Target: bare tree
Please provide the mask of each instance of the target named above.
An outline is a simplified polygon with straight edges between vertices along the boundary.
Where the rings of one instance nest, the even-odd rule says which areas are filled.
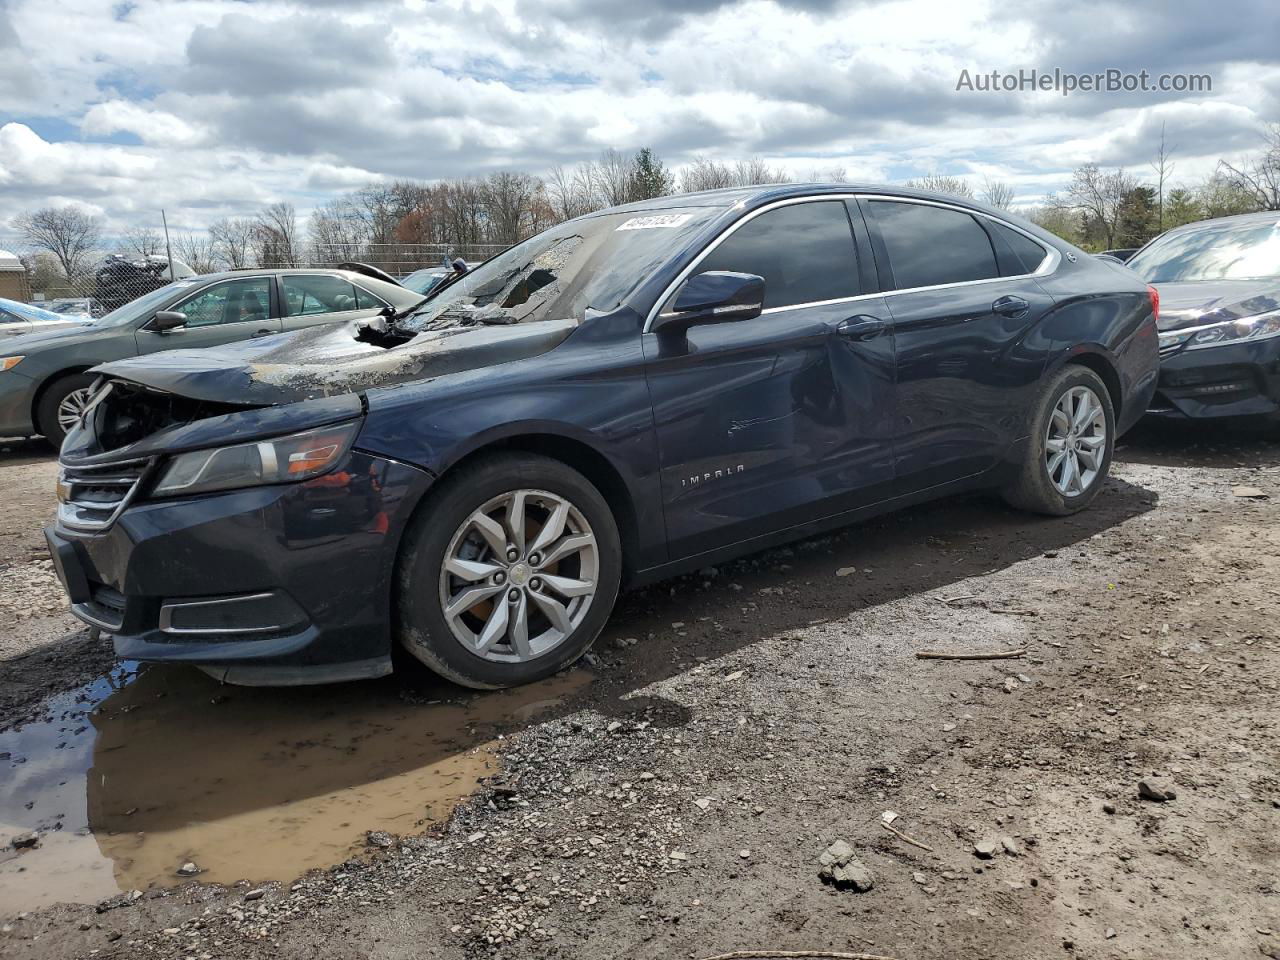
[[[1125,202],[1131,192],[1140,186],[1138,179],[1119,168],[1111,172],[1102,171],[1095,163],[1081,165],[1075,171],[1064,202],[1081,211],[1085,219],[1085,232],[1089,233],[1091,228],[1100,231],[1105,239],[1105,249],[1113,248]]]
[[[846,167],[836,165],[826,168],[812,167],[803,178],[809,182],[828,183],[849,183]]]
[[[546,180],[547,197],[556,218],[560,220],[569,220],[598,208],[594,201],[589,165],[580,165],[571,171],[559,165],[552,168]]]
[[[209,235],[213,245],[215,257],[230,269],[244,269],[250,265],[252,246],[255,233],[255,221],[247,218],[223,218],[211,224],[208,229]]]
[[[264,207],[256,216],[253,240],[259,266],[296,266],[299,260],[298,240],[295,208],[288,202],[277,202]]]
[[[13,223],[28,244],[54,255],[68,280],[79,275],[88,267],[101,240],[101,219],[74,207],[69,206],[61,208],[46,207],[18,216]]]
[[[628,202],[630,195],[632,165],[631,160],[611,148],[604,151],[599,159],[591,168],[593,184],[596,193],[605,206],[612,206]]]
[[[1001,181],[993,181],[988,178],[984,178],[983,186],[979,198],[991,206],[1006,210],[1011,209],[1015,198],[1015,192],[1012,185]]]
[[[908,180],[905,185],[910,188],[931,191],[969,199],[974,199],[973,189],[963,177],[934,173],[922,177]]]
[[[697,192],[734,186],[733,172],[726,164],[700,156],[694,158],[680,173],[680,188],[682,192]]]
[[[790,176],[780,168],[772,168],[759,156],[736,162],[731,166],[723,162],[703,157],[697,157],[681,171],[680,188],[683,193],[732,187],[791,182]]]
[[[1253,195],[1258,209],[1263,210],[1280,210],[1280,123],[1269,124],[1264,136],[1265,147],[1261,155],[1241,162],[1238,167],[1223,160],[1219,161],[1219,169],[1230,182]]]
[[[173,250],[175,258],[186,263],[199,275],[217,271],[217,255],[214,242],[210,235],[193,233],[175,234],[173,238]]]
[[[144,257],[161,254],[164,250],[164,242],[162,236],[152,227],[138,227],[127,231],[120,236],[117,247],[121,253],[138,255]]]
[[[1165,125],[1162,121],[1160,142],[1156,157],[1151,166],[1156,175],[1157,181],[1156,191],[1157,211],[1157,232],[1164,232],[1166,183],[1172,176],[1175,167],[1170,158],[1173,149],[1167,145]]]
[[[754,156],[737,162],[734,167],[734,186],[747,186],[786,183],[791,182],[792,178],[781,168],[771,168],[760,156]]]
[[[484,182],[482,194],[490,242],[511,245],[532,234],[537,217],[537,209],[542,198],[543,186],[539,180],[527,174],[503,171],[491,174]]]

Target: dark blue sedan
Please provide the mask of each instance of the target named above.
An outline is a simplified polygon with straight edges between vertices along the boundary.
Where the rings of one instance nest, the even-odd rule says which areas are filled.
[[[233,683],[313,683],[387,674],[395,641],[444,676],[474,688],[504,687],[545,677],[581,657],[604,626],[620,590],[921,501],[987,487],[1027,510],[1062,516],[1085,508],[1102,489],[1116,439],[1146,411],[1157,381],[1158,341],[1153,293],[1130,270],[1097,260],[1014,215],[957,199],[901,189],[785,185],[673,196],[598,212],[557,226],[442,284],[411,310],[209,350],[172,352],[104,365],[87,411],[62,448],[58,517],[47,534],[76,616],[112,635],[120,657],[193,663]]]

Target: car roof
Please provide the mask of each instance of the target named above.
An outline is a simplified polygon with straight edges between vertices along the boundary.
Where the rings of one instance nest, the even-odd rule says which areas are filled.
[[[241,277],[291,275],[341,275],[349,279],[371,279],[355,272],[337,267],[325,268],[279,267],[275,268],[247,268],[200,274],[178,280],[207,281]]]
[[[666,195],[608,208],[585,215],[589,217],[612,213],[694,207],[729,208],[737,206],[746,209],[785,199],[820,196],[824,194],[871,194],[933,201],[962,206],[1022,224],[1024,219],[1011,211],[995,208],[974,199],[891,184],[810,182],[733,187],[691,193]]]
[[[1172,228],[1165,233],[1190,231],[1210,225],[1234,223],[1246,224],[1255,222],[1260,223],[1270,222],[1280,224],[1280,211],[1263,211],[1251,213],[1241,214],[1195,221]]]

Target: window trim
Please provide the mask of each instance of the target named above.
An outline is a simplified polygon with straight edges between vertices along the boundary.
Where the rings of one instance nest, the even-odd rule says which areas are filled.
[[[391,305],[382,298],[358,283],[351,281],[352,286],[365,293],[382,306],[378,309],[385,309]],[[362,310],[375,309],[369,307],[357,307],[353,310]]]
[[[241,320],[228,323],[200,324],[194,325],[189,329],[196,330],[220,327],[230,327],[242,323],[249,323],[275,320],[277,317],[271,316],[272,310],[271,298],[272,292],[271,274],[256,274],[248,276],[228,277],[208,284],[167,306],[157,308],[138,329],[151,329],[150,324],[154,321],[156,312],[174,310],[191,301],[224,284],[256,280],[268,280],[266,291],[268,298],[267,310],[268,316],[258,320]]]
[[[664,289],[646,316],[642,333],[649,333],[661,307],[689,277],[705,258],[740,227],[766,212],[788,205],[829,200],[858,202],[875,200],[918,204],[952,210],[999,223],[1023,235],[1046,250],[1046,256],[1032,273],[866,293],[844,298],[787,305],[765,309],[760,315],[770,315],[791,310],[897,296],[904,294],[1031,278],[1049,275],[1056,271],[1062,261],[1062,254],[1057,248],[1044,242],[1029,232],[997,216],[957,204],[929,199],[882,194],[850,192],[812,195],[787,198],[764,205],[731,224],[711,241]],[[863,252],[856,247],[857,236],[854,232],[855,251],[860,259]],[[879,228],[867,223],[868,231]]]

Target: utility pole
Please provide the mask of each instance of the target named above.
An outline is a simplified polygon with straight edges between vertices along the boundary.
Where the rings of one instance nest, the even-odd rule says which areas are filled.
[[[161,211],[166,244],[166,249],[170,278],[171,282],[176,279],[174,271],[171,247],[169,233],[167,226],[167,219],[163,208]]]

